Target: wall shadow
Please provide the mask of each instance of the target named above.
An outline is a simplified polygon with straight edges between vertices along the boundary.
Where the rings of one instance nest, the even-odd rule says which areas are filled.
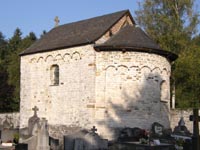
[[[116,138],[118,133],[118,129],[120,129],[128,127],[132,128],[136,127],[149,130],[151,129],[151,125],[155,122],[162,124],[166,129],[170,128],[170,85],[169,80],[167,81],[158,73],[151,72],[147,74],[140,78],[140,82],[136,81],[132,81],[127,83],[124,82],[118,83],[118,90],[116,85],[117,96],[113,96],[112,89],[107,88],[105,91],[105,109],[103,118],[98,119],[97,124],[97,128],[100,128],[101,131],[103,131],[103,137],[110,139]],[[164,86],[163,87],[163,82],[166,82]],[[114,84],[113,82],[109,84]]]

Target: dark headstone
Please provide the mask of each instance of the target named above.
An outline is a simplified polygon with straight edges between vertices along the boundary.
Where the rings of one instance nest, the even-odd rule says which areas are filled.
[[[122,142],[129,141],[139,141],[140,138],[146,138],[144,132],[145,131],[139,128],[124,128],[124,130],[123,128],[119,134],[119,136],[118,141]]]
[[[84,144],[84,140],[79,138],[77,138],[76,140],[75,138],[74,150],[85,150],[85,149],[84,146],[85,148]]]
[[[183,150],[192,150],[192,141],[188,139],[186,139],[183,145]]]
[[[178,126],[175,127],[173,133],[173,134],[177,135],[190,136],[191,136],[191,134],[185,125],[185,121],[184,121],[183,117],[181,117],[178,123]]]
[[[64,150],[74,150],[74,147],[75,139],[69,136],[64,136]]]
[[[15,150],[28,150],[28,144],[22,143],[20,143],[15,146]]]
[[[159,137],[161,137],[163,134],[164,126],[157,122],[154,122],[152,125],[152,136]]]
[[[51,149],[56,150],[58,149],[59,145],[59,139],[54,139],[56,138],[49,137],[49,144]]]

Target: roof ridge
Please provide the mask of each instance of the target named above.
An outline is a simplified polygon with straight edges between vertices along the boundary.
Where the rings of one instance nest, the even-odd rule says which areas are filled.
[[[62,26],[63,26],[76,23],[82,22],[94,19],[103,17],[113,15],[115,14],[124,12],[124,14],[129,12],[129,10],[127,9],[125,10],[123,10],[115,12],[102,15],[100,15],[95,17],[87,18],[75,21],[67,23],[61,25],[57,25],[59,26],[53,28],[53,29],[58,28]]]
[[[50,51],[58,49],[68,48],[73,46],[77,46],[89,44],[93,43],[97,40],[103,35],[115,24],[125,15],[129,15],[134,24],[135,23],[129,11],[130,10],[123,10],[121,11],[120,11],[91,18],[74,22],[69,23],[58,26],[53,28],[40,39],[38,40],[23,52],[19,55],[33,54],[34,53]]]

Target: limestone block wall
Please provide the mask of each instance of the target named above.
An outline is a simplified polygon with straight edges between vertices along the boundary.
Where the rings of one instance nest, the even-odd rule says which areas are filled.
[[[169,112],[170,98],[170,80],[171,67],[169,62],[166,58],[156,54],[145,53],[139,52],[99,52],[96,56],[96,86],[95,84],[96,96],[95,112],[96,126],[100,129],[99,133],[109,139],[113,137],[112,133],[110,132],[110,128],[127,127],[139,127],[149,129],[153,122],[159,122],[167,128],[171,127],[170,126],[170,116]]]
[[[50,125],[55,125],[77,126],[86,127],[92,123],[93,119],[94,110],[89,109],[87,108],[91,106],[90,103],[94,103],[95,99],[95,90],[94,86],[95,78],[95,62],[94,58],[95,52],[92,46],[86,46],[71,48],[43,53],[36,54],[23,56],[21,58],[21,90],[20,121],[20,128],[27,127],[29,116],[30,118],[33,114],[32,108],[36,105],[39,109],[38,114],[39,117],[46,117]],[[52,65],[59,65],[59,85],[52,85],[51,82],[51,69],[50,69]]]
[[[20,116],[19,112],[15,112],[11,113],[1,113],[0,116],[0,125],[4,125],[3,124],[7,117],[7,121],[11,124],[9,125],[13,126],[13,128],[19,128],[20,123],[19,120]]]

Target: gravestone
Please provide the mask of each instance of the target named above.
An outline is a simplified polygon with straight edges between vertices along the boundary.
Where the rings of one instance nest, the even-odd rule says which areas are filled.
[[[82,138],[77,138],[76,140],[75,138],[74,146],[74,150],[85,150],[86,148],[85,147],[84,140],[80,139]]]
[[[48,150],[50,149],[49,144],[49,135],[47,125],[47,120],[45,118],[41,118],[43,119],[40,121],[40,128],[38,129],[37,140],[37,150]]]
[[[101,150],[108,149],[108,140],[102,139],[96,132],[97,130],[94,125],[93,128],[89,131],[84,130],[79,132],[72,135],[70,135],[64,136],[64,150],[99,150],[97,149]]]
[[[185,122],[183,117],[181,117],[178,123],[178,126],[175,127],[173,133],[173,134],[177,135],[190,136],[191,136],[191,134],[185,125]]]
[[[120,142],[135,141],[139,141],[140,138],[145,138],[144,135],[145,137],[144,132],[145,131],[139,128],[135,127],[136,128],[126,128],[122,129],[120,133],[119,132],[119,136],[118,141]]]
[[[6,114],[6,118],[3,122],[3,129],[10,129],[11,127],[11,125],[9,121],[8,120],[9,118]]]
[[[75,138],[73,136],[67,135],[68,136],[64,136],[64,150],[74,150],[74,148]]]
[[[37,129],[39,125],[38,124],[40,120],[40,119],[37,115],[37,111],[39,110],[37,106],[35,106],[35,107],[31,109],[34,111],[34,115],[33,116],[29,118],[28,123],[28,135],[31,135],[29,136],[34,135],[35,135],[35,131],[33,130],[37,130]]]
[[[37,115],[37,111],[40,110],[35,106],[32,110],[34,111],[34,115],[33,116],[29,118],[28,123],[28,127],[24,129],[21,130],[20,135],[21,136],[20,143],[24,143],[28,144],[28,150],[48,150],[50,149],[49,144],[49,136],[47,124],[47,120],[44,118],[40,119]]]
[[[49,141],[50,149],[54,150],[58,150],[59,148],[59,139],[56,139],[52,137],[49,137]]]
[[[15,150],[28,150],[28,144],[22,143],[20,143],[15,146]]]
[[[151,129],[152,133],[152,136],[155,137],[161,137],[163,135],[164,127],[164,126],[157,122],[154,122],[152,125],[152,131]]]
[[[84,138],[84,140],[83,138],[85,150],[100,150],[98,149],[102,150],[100,149],[104,150],[108,149],[108,140],[103,139],[97,134],[88,133]]]

